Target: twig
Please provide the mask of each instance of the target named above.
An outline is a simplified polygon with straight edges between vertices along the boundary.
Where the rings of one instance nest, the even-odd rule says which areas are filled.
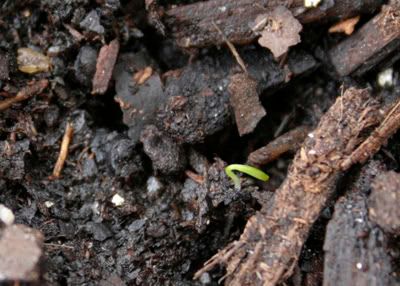
[[[249,155],[248,160],[248,164],[258,166],[264,165],[279,158],[283,154],[289,151],[296,151],[300,146],[303,142],[307,135],[310,130],[310,128],[306,126],[301,126],[282,135],[271,142],[267,145],[261,148],[254,151]]]
[[[6,100],[0,101],[0,111],[6,110],[14,104],[28,99],[34,96],[35,95],[39,94],[47,87],[49,83],[47,79],[45,79],[38,81],[34,81],[32,84],[25,87],[20,90],[15,97],[4,99]]]
[[[247,74],[247,69],[244,62],[237,51],[235,47],[227,38],[222,31],[216,24],[214,21],[212,23],[213,25],[221,35],[222,36],[224,41],[230,50],[237,62],[241,68],[243,72]]]
[[[71,123],[67,122],[66,129],[62,140],[59,157],[58,158],[54,168],[53,173],[51,177],[52,179],[56,179],[60,177],[65,161],[68,155],[68,148],[70,143],[72,139],[74,130]]]

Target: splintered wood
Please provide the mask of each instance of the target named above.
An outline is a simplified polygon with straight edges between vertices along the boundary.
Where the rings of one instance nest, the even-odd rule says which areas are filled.
[[[210,270],[218,264],[227,265],[226,285],[262,285],[269,286],[276,285],[289,277],[297,263],[302,248],[311,227],[335,190],[336,183],[341,174],[341,164],[345,157],[353,151],[362,140],[363,131],[367,128],[377,124],[381,118],[378,111],[379,107],[378,102],[371,98],[368,91],[350,88],[335,103],[322,118],[315,131],[310,133],[303,145],[296,155],[290,168],[286,179],[275,193],[274,200],[267,208],[265,204],[258,213],[249,219],[245,229],[239,240],[232,243],[213,257],[194,277],[198,278],[203,273]]]

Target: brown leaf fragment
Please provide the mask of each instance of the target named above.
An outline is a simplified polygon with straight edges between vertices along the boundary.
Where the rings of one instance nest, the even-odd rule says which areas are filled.
[[[229,86],[230,98],[230,103],[234,110],[237,126],[240,136],[250,133],[254,130],[260,120],[266,115],[266,111],[261,104],[258,97],[257,86],[257,82],[251,78],[247,74],[239,73],[241,74],[236,74],[231,77]]]
[[[252,29],[256,32],[261,30],[261,36],[258,40],[260,45],[269,49],[273,54],[277,58],[281,56],[288,51],[288,48],[301,42],[301,39],[299,34],[302,29],[302,25],[300,23],[286,7],[282,6],[278,6],[271,12],[266,14],[260,15],[256,18],[255,25]]]
[[[32,49],[28,48],[19,48],[17,51],[18,54],[17,59],[18,68],[21,72],[31,74],[39,73],[44,72],[48,72],[51,67],[51,62],[50,58],[43,54]]]
[[[92,83],[93,85],[92,90],[92,94],[104,94],[108,87],[117,58],[119,50],[119,43],[118,39],[114,39],[109,45],[105,45],[101,48],[97,59],[96,70]]]
[[[345,33],[346,35],[350,35],[354,32],[355,26],[359,21],[360,20],[360,16],[357,16],[349,19],[347,19],[336,24],[329,28],[329,33]]]

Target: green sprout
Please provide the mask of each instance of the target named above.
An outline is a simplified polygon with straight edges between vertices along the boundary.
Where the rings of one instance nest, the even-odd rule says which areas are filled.
[[[270,178],[267,174],[260,170],[254,167],[246,165],[238,164],[232,164],[225,167],[225,171],[227,175],[231,178],[235,185],[235,188],[240,188],[240,178],[232,171],[238,171],[244,173],[257,179],[262,181],[266,181]]]

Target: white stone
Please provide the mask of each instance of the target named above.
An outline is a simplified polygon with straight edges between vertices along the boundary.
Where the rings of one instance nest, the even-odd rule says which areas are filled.
[[[46,208],[50,208],[55,205],[54,204],[54,203],[50,201],[45,201],[44,205],[45,205]]]
[[[304,0],[304,6],[308,8],[316,7],[320,4],[321,0]]]
[[[111,202],[116,206],[120,206],[124,204],[125,200],[123,197],[118,194],[115,194],[112,198]]]
[[[14,223],[15,217],[12,211],[8,208],[2,204],[0,204],[0,221],[4,223],[4,224],[8,226]]]
[[[393,70],[391,67],[380,72],[377,77],[377,81],[379,86],[383,88],[388,87],[392,87],[393,85]]]
[[[156,193],[162,189],[163,188],[162,184],[156,177],[152,176],[148,178],[147,183],[147,191],[150,193]]]

